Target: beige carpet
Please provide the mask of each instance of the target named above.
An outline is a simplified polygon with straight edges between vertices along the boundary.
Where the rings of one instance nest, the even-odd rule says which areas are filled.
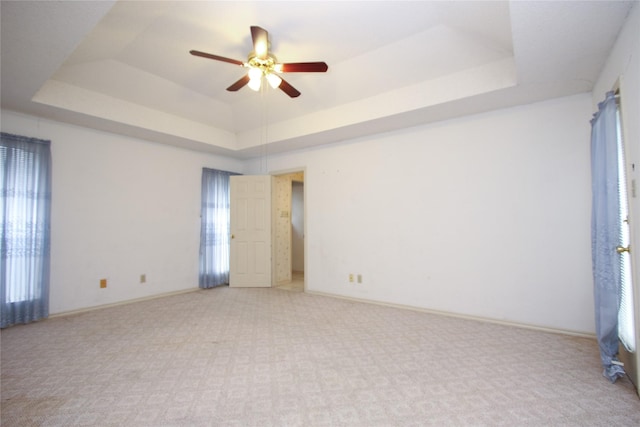
[[[627,378],[611,385],[601,374],[596,343],[592,340],[354,302],[277,289],[233,289],[222,287],[83,313],[5,329],[1,333],[2,426],[449,426],[640,426],[640,401]]]

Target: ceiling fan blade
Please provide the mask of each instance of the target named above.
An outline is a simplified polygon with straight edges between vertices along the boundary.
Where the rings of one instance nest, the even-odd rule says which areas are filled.
[[[281,64],[281,72],[285,73],[294,72],[326,72],[328,69],[328,65],[324,62],[304,62],[300,63],[289,63]]]
[[[244,75],[243,77],[234,83],[225,90],[230,91],[237,91],[246,85],[247,85],[250,79],[248,75]]]
[[[190,53],[195,56],[198,56],[210,59],[226,62],[231,63],[237,65],[243,65],[245,64],[241,61],[237,60],[216,55],[211,54],[195,50],[191,50]]]
[[[281,84],[280,82],[279,88],[289,96],[293,98],[298,97],[301,93],[287,82],[283,79],[282,78]]]
[[[258,26],[251,26],[251,32],[253,43],[254,48],[254,52],[257,58],[262,59],[266,59],[268,54],[268,34],[266,30]]]

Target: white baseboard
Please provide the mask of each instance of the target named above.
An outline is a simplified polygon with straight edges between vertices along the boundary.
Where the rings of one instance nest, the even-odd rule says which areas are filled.
[[[351,297],[335,294],[315,291],[305,290],[305,293],[353,301],[357,302],[384,306],[415,311],[444,316],[477,321],[515,327],[526,329],[558,334],[587,338],[596,339],[596,334],[555,328],[544,327],[522,323],[506,321],[469,315],[460,314],[449,312],[435,310],[419,307],[385,302],[381,301]]]
[[[555,328],[544,327],[533,325],[474,316],[441,311],[408,305],[398,304],[368,299],[358,298],[323,292],[305,290],[305,293],[322,296],[347,300],[355,302],[364,303],[415,311],[444,316],[484,322],[533,330],[544,332],[588,338],[595,339],[595,334]],[[184,290],[170,292],[129,300],[84,308],[76,310],[67,311],[49,315],[49,318],[68,316],[105,308],[118,306],[165,297],[198,291],[201,288],[193,288]]]
[[[183,294],[201,290],[201,288],[197,287],[178,291],[167,292],[139,298],[112,303],[94,306],[73,310],[61,312],[49,315],[48,318],[52,318],[68,316],[92,311],[106,308],[119,306],[139,302],[151,300],[159,298]]]

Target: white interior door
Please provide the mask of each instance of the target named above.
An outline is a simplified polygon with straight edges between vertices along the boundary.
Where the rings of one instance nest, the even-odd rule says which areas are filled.
[[[271,198],[272,176],[230,176],[230,222],[231,234],[230,257],[230,287],[270,287],[272,282],[271,242]]]

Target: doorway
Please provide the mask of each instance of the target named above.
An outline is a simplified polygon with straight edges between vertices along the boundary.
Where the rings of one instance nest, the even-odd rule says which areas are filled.
[[[301,284],[304,290],[304,273],[305,269],[304,258],[304,181],[292,181],[292,201],[291,218],[292,240],[292,282],[297,282],[298,288]]]
[[[274,227],[274,286],[280,289],[302,292],[305,290],[305,260],[304,252],[305,244],[304,221],[305,216],[304,207],[304,171],[275,175],[274,188],[274,219],[273,223]]]

